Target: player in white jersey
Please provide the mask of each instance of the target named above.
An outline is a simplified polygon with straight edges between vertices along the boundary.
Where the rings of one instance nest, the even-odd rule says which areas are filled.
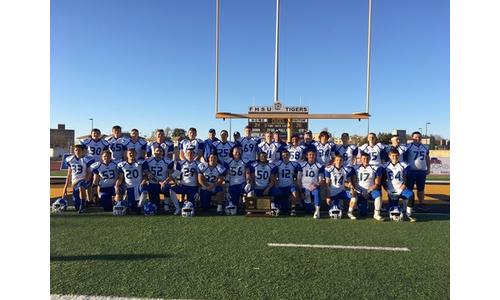
[[[101,157],[101,161],[95,162],[91,167],[93,174],[94,181],[94,186],[97,186],[97,193],[99,197],[102,208],[103,207],[104,211],[108,212],[113,210],[113,198],[115,195],[115,184],[118,178],[118,171],[117,164],[111,160],[111,152],[108,150],[103,150]]]
[[[405,182],[408,169],[408,165],[404,162],[399,162],[399,153],[396,148],[389,151],[389,157],[390,161],[386,163],[382,166],[383,179],[385,183],[385,187],[389,198],[389,214],[396,208],[398,212],[402,210],[399,208],[399,199],[403,199],[403,217],[415,223],[416,219],[412,217],[412,210],[414,199],[412,191],[407,188]]]
[[[112,153],[112,158],[117,164],[125,159],[126,150],[126,146],[128,142],[128,139],[122,136],[122,130],[120,126],[116,125],[112,127],[112,135],[106,139],[110,146],[109,147]]]
[[[382,165],[387,159],[384,145],[378,142],[375,133],[369,133],[367,137],[368,143],[363,145],[359,147],[358,157],[361,157],[361,153],[366,153],[370,155],[370,165],[377,167]]]
[[[406,157],[407,146],[405,145],[401,145],[400,142],[399,137],[396,135],[392,135],[391,140],[391,144],[385,147],[386,155],[387,158],[389,158],[389,154],[392,149],[396,149],[398,151],[399,155],[399,160],[400,162],[404,162],[404,160]]]
[[[305,159],[305,147],[301,146],[300,143],[300,139],[298,135],[293,135],[291,138],[291,144],[288,145],[286,149],[289,151],[290,155],[290,161],[297,162],[295,163],[301,164]]]
[[[131,148],[126,150],[126,160],[118,163],[118,179],[115,184],[116,200],[120,201],[126,196],[128,207],[139,215],[141,212],[141,207],[145,204],[147,196],[147,179],[149,176],[148,165],[146,161],[137,161],[135,149]],[[122,194],[121,188],[120,188],[123,183],[125,184],[125,195]]]
[[[349,134],[347,133],[342,133],[341,137],[342,143],[342,144],[336,146],[336,149],[335,154],[337,155],[341,155],[343,159],[343,166],[346,167],[352,167],[356,160],[356,156],[358,155],[358,148],[357,146],[348,144],[349,140]]]
[[[68,185],[71,184],[73,190],[72,193],[75,209],[79,213],[83,212],[87,196],[87,190],[91,185],[92,172],[90,170],[90,166],[95,162],[91,155],[85,155],[85,148],[81,145],[75,145],[73,153],[75,154],[66,158],[66,162],[68,166],[68,171],[64,187],[63,188],[62,198],[66,198]]]
[[[384,220],[380,213],[382,204],[380,187],[381,181],[381,172],[378,167],[373,166],[369,164],[370,160],[370,154],[363,152],[361,154],[361,164],[353,166],[353,186],[356,192],[356,199],[360,213],[360,216],[366,216],[368,212],[368,200],[374,200],[374,214],[373,218],[380,221]]]
[[[341,210],[343,205],[340,201],[347,201],[351,200],[349,204],[348,215],[349,219],[356,219],[353,213],[354,207],[356,202],[352,200],[352,194],[346,189],[346,185],[350,188],[351,186],[353,171],[352,167],[347,166],[343,166],[343,160],[342,155],[338,154],[333,158],[333,163],[325,167],[325,172],[326,184],[329,188],[329,195],[327,199],[327,203],[330,207],[330,209],[337,209]]]
[[[273,142],[271,133],[266,131],[265,136],[265,140],[258,145],[258,152],[266,152],[268,159],[270,163],[274,163],[276,161],[280,160],[282,148],[281,147],[278,143]]]
[[[313,149],[309,149],[306,154],[307,161],[301,164],[298,172],[297,181],[298,186],[300,187],[303,195],[306,213],[311,213],[312,209],[312,203],[313,201],[315,209],[313,217],[316,219],[320,219],[320,207],[321,203],[320,186],[324,185],[324,167],[316,162],[316,153]]]
[[[172,175],[174,162],[164,155],[164,149],[161,147],[155,147],[153,154],[154,156],[146,160],[148,167],[149,173],[148,188],[149,200],[159,208],[161,207],[160,194],[164,194],[163,211],[168,212],[169,210],[168,198],[170,198],[170,184],[173,180]],[[171,201],[176,209],[179,210],[178,201]]]
[[[139,131],[135,128],[130,131],[130,138],[127,144],[126,145],[127,149],[133,148],[136,152],[137,156],[137,160],[144,160],[146,155],[147,145],[147,141],[139,137]]]
[[[233,142],[228,141],[228,133],[226,130],[222,130],[220,134],[222,140],[214,142],[213,145],[217,153],[218,159],[219,162],[224,163],[228,163],[231,159],[231,151],[234,146]]]
[[[289,210],[292,217],[296,215],[295,209],[297,196],[296,179],[298,173],[299,167],[298,163],[290,161],[290,155],[289,151],[285,149],[282,153],[282,160],[276,163],[277,173],[277,185],[280,192],[279,196],[275,198],[275,202],[281,210],[286,214]]]
[[[271,209],[276,210],[277,208],[274,202],[275,197],[279,195],[279,191],[276,187],[276,178],[277,168],[272,164],[268,162],[267,152],[259,152],[258,156],[258,160],[250,164],[247,170],[247,181],[249,181],[254,190],[255,196],[271,196]]]
[[[238,144],[239,145],[241,146],[242,152],[242,160],[246,163],[251,163],[255,161],[257,157],[258,147],[260,143],[260,138],[252,136],[252,127],[251,127],[247,125],[245,128],[245,137],[241,138]]]
[[[233,158],[225,166],[227,170],[226,177],[226,181],[229,185],[228,188],[229,200],[227,204],[229,206],[231,204],[235,205],[237,210],[238,210],[241,199],[241,197],[245,192],[247,163],[244,162],[241,157],[242,155],[242,149],[238,146],[233,148],[232,155],[233,153]]]
[[[159,147],[163,148],[164,156],[170,160],[174,160],[173,153],[174,155],[174,146],[172,142],[166,139],[164,130],[162,129],[157,129],[155,132],[155,141],[152,141],[148,143],[146,148],[147,156],[148,157],[153,157],[155,148]]]
[[[315,142],[314,144],[317,150],[316,156],[317,158],[317,162],[324,166],[328,165],[331,161],[336,149],[335,144],[328,141],[330,137],[328,132],[326,131],[322,131],[319,136],[320,140],[319,142]]]
[[[81,141],[81,144],[86,148],[87,152],[87,154],[92,156],[95,161],[99,161],[101,157],[100,157],[103,151],[109,149],[109,143],[105,140],[101,138],[101,132],[98,128],[93,128],[90,134],[90,137],[85,139]]]
[[[179,144],[179,154],[180,160],[184,160],[186,159],[187,149],[192,148],[194,152],[195,156],[194,159],[196,160],[200,160],[203,154],[204,148],[205,147],[202,140],[196,138],[197,134],[197,132],[196,128],[191,127],[188,131],[188,138],[183,139]]]
[[[223,165],[219,164],[217,156],[214,152],[208,156],[208,163],[204,162],[200,163],[198,167],[199,171],[198,176],[198,182],[201,188],[200,191],[200,198],[201,206],[204,211],[208,211],[210,207],[211,196],[215,196],[217,205],[217,213],[221,215],[223,214],[223,209],[222,205],[224,201],[224,197],[223,188],[224,178],[226,174],[226,169]]]
[[[198,193],[198,181],[199,167],[200,161],[195,159],[195,148],[192,146],[186,150],[185,160],[178,161],[176,165],[176,169],[180,175],[180,180],[176,181],[176,185],[171,188],[175,193],[185,195],[187,196],[187,201],[191,203],[194,207],[196,196],[197,198]],[[172,198],[173,201],[177,198]]]
[[[417,196],[419,204],[419,209],[423,211],[427,211],[424,207],[424,192],[425,188],[426,176],[430,174],[430,163],[429,150],[426,146],[421,143],[421,133],[417,131],[412,133],[413,142],[408,145],[406,155],[406,161],[410,166],[407,177],[407,187],[413,191],[415,183],[417,187]]]

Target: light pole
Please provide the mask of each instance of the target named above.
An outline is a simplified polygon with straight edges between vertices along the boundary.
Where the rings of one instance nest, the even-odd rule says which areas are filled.
[[[418,128],[420,133],[421,132],[423,131],[422,128]]]
[[[93,118],[89,118],[89,119],[91,122],[91,132],[93,128],[94,128],[93,125]]]
[[[428,138],[428,134],[427,136],[428,132],[428,125],[432,124],[430,122],[426,122],[425,133],[426,138]]]

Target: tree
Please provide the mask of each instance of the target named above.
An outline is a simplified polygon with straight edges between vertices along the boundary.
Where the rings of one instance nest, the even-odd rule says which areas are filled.
[[[164,129],[165,135],[166,137],[170,137],[172,136],[173,130],[168,126]]]
[[[181,137],[185,136],[186,132],[184,129],[180,128],[174,128],[172,133],[171,136],[172,137]]]
[[[379,142],[383,144],[390,144],[390,142],[392,134],[390,133],[382,133],[380,131],[377,137]]]

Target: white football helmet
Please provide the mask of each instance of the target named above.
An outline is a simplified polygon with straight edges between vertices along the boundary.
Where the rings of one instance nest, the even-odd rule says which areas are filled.
[[[118,201],[114,207],[113,208],[113,215],[116,216],[122,216],[126,215],[127,209],[127,205],[125,201]]]
[[[392,207],[389,212],[390,219],[393,221],[398,221],[396,222],[403,221],[403,213],[400,209],[399,207],[395,206],[396,207]]]
[[[329,211],[329,216],[333,219],[337,220],[342,218],[342,211],[338,206],[334,205]]]
[[[233,203],[229,201],[228,203],[229,204],[225,206],[225,214],[228,215],[236,215],[237,213],[237,208]]]
[[[184,203],[184,205],[181,213],[182,217],[190,217],[194,216],[194,207],[192,203],[188,201]]]
[[[66,211],[67,207],[67,202],[65,199],[61,198],[59,198],[53,203],[51,207],[53,212],[59,213],[65,211]]]

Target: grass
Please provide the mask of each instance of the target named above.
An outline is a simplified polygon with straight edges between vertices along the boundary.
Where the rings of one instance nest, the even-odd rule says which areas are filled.
[[[371,219],[334,221],[328,218],[314,220],[310,217],[250,218],[242,217],[197,216],[189,219],[175,216],[134,216],[116,217],[100,212],[78,215],[73,212],[51,215],[51,294],[107,295],[137,297],[226,299],[243,298],[307,298],[320,299],[343,298],[395,298],[440,299],[449,297],[450,270],[449,259],[449,217],[420,216],[418,223],[379,223]],[[297,243],[401,247],[408,247],[411,252],[402,252],[268,247],[266,243]]]
[[[50,172],[50,176],[66,176],[68,171],[66,170],[51,170]]]
[[[427,178],[427,180],[432,180],[449,181],[450,179],[450,175],[428,175]]]

